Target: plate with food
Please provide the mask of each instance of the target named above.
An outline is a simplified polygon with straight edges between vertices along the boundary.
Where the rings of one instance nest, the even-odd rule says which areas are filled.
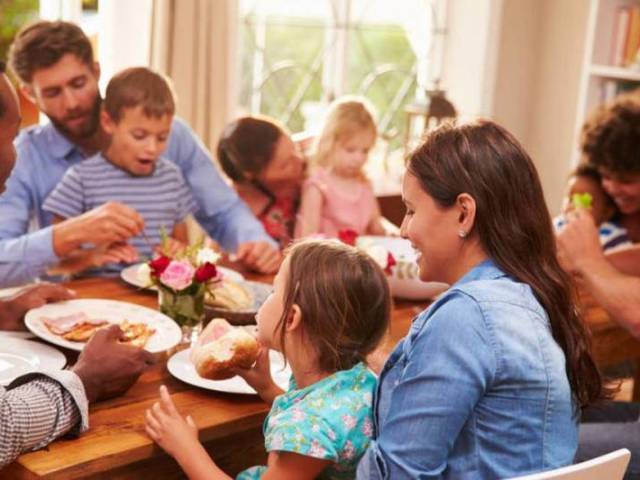
[[[216,318],[211,321],[203,331],[197,342],[192,348],[178,352],[170,358],[167,365],[170,373],[178,379],[195,386],[210,390],[241,394],[256,394],[255,390],[247,384],[245,380],[233,373],[233,368],[249,368],[255,361],[259,347],[254,335],[243,326],[233,327],[226,320]],[[287,390],[291,373],[290,367],[285,367],[284,357],[279,353],[274,351],[270,351],[271,374],[275,383],[283,390]]]
[[[395,264],[391,268],[391,272],[388,277],[391,293],[395,297],[413,300],[427,300],[434,299],[448,288],[447,283],[435,282],[422,282],[419,277],[419,268],[416,263],[417,255],[409,240],[399,237],[373,236],[359,236],[356,241],[357,247],[362,248],[373,256],[385,256],[390,252],[395,260]]]
[[[255,323],[255,315],[257,311],[270,294],[273,289],[272,285],[260,282],[252,281],[236,281],[228,278],[211,286],[212,295],[207,294],[205,298],[205,317],[208,319],[216,317],[224,318],[234,325],[247,325]]]
[[[44,305],[29,311],[25,317],[25,325],[35,335],[49,342],[72,350],[81,351],[86,343],[98,329],[113,324],[119,324],[125,335],[124,343],[142,347],[153,353],[164,351],[178,344],[181,339],[181,329],[172,319],[155,310],[134,304],[114,300],[94,299],[78,299]]]
[[[51,346],[36,342],[14,338],[0,338],[0,385],[6,386],[19,376],[29,373],[45,370],[61,370],[66,364],[66,358],[62,353]]]
[[[136,263],[125,268],[119,273],[122,280],[131,285],[139,288],[153,290],[157,290],[157,287],[151,283],[150,274],[150,269],[146,263]],[[240,282],[244,281],[244,276],[238,272],[232,269],[223,267],[216,265],[216,269],[221,273],[223,279],[229,279],[236,282]]]

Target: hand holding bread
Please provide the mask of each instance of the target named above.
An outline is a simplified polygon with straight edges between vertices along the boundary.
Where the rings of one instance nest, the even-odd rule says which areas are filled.
[[[191,359],[198,373],[201,377],[213,380],[221,380],[230,378],[236,375],[235,368],[248,369],[253,365],[258,354],[259,346],[256,339],[244,329],[239,327],[232,327],[225,319],[215,318],[204,329],[191,353]]]

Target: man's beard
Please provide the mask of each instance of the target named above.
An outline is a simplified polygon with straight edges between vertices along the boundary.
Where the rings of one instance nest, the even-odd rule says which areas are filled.
[[[53,117],[49,116],[51,123],[65,136],[72,139],[85,139],[95,134],[99,126],[99,122],[101,103],[102,100],[100,95],[98,94],[85,123],[80,126],[76,132],[66,127],[66,121],[73,119],[73,117],[68,117],[61,121]],[[86,112],[81,112],[82,114]]]

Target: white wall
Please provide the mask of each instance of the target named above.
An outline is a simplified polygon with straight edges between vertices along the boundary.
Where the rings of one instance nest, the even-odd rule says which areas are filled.
[[[574,148],[578,89],[584,53],[589,4],[587,0],[505,0],[503,5],[493,108],[494,119],[514,133],[531,155],[539,171],[548,206],[554,215],[559,212],[567,175],[570,170]]]
[[[111,77],[121,69],[132,66],[148,66],[150,55],[151,27],[152,0],[109,0],[99,2],[99,23],[100,35],[98,45],[98,56],[101,67],[101,79],[100,84],[103,90]]]
[[[524,144],[525,148],[530,148],[528,138],[532,121],[533,106],[536,84],[535,78],[538,67],[539,56],[535,49],[541,24],[542,4],[540,0],[521,0],[513,1],[507,0],[503,5],[500,36],[497,47],[497,61],[495,91],[493,98],[493,119],[505,126]]]
[[[442,86],[457,109],[461,120],[479,117],[490,117],[492,113],[492,100],[494,92],[496,50],[495,45],[499,37],[500,15],[502,0],[451,0],[448,2],[446,47],[444,53],[443,76]]]
[[[535,78],[537,83],[534,92],[530,134],[528,138],[529,150],[538,167],[549,207],[554,214],[559,211],[567,175],[570,170],[573,157],[578,95],[589,11],[589,2],[585,0],[544,0],[542,10],[542,23],[538,43],[541,54]]]

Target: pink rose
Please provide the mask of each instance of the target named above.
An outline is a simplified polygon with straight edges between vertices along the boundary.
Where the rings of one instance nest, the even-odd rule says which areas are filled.
[[[189,263],[180,261],[172,260],[160,276],[160,280],[164,285],[177,291],[181,290],[191,285],[195,271],[194,267]]]

